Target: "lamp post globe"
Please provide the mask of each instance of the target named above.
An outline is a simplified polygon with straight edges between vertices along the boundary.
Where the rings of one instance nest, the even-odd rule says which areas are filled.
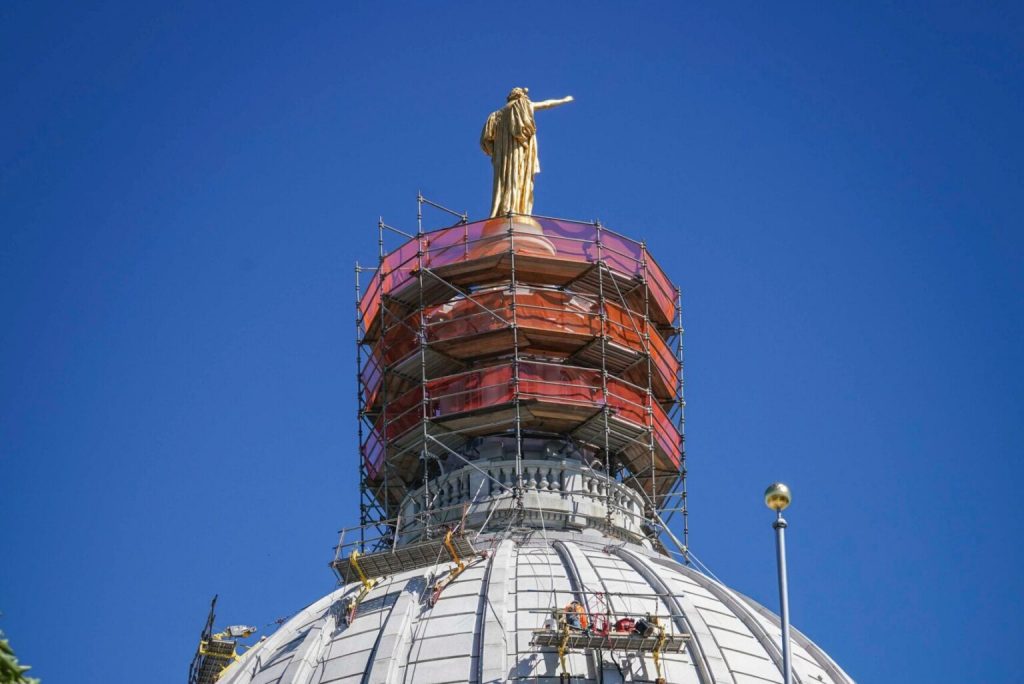
[[[792,497],[790,489],[784,483],[778,482],[774,482],[765,491],[764,499],[767,506],[771,509],[780,513],[790,505]]]

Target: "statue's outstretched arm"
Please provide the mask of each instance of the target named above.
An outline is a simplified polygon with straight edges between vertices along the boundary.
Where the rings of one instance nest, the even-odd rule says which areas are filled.
[[[540,101],[531,103],[534,110],[538,110],[551,108],[563,105],[575,101],[571,95],[564,98]]]

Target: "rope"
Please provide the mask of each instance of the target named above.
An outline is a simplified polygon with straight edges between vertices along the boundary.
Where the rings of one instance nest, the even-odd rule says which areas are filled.
[[[720,584],[724,584],[710,569],[707,565],[706,565],[688,548],[688,554],[696,563],[703,573],[710,577]]]

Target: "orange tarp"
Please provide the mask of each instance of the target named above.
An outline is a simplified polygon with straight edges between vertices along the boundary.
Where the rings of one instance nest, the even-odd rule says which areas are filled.
[[[607,393],[602,386],[600,371],[557,364],[526,362],[519,364],[518,398],[581,405],[598,409],[606,404],[615,410],[616,417],[642,427],[653,427],[656,445],[678,467],[680,459],[680,436],[668,416],[658,404],[649,400],[646,390],[616,378],[607,378]],[[513,364],[508,363],[477,370],[428,381],[426,388],[416,387],[388,404],[386,413],[380,417],[367,444],[371,450],[364,449],[364,457],[374,473],[379,468],[381,456],[380,435],[390,442],[419,424],[423,417],[438,419],[470,411],[512,403],[517,396]]]
[[[676,315],[675,288],[640,243],[598,226],[554,219],[530,217],[529,222],[540,229],[513,229],[511,241],[508,234],[509,219],[501,218],[454,226],[426,233],[421,237],[412,239],[386,256],[359,303],[364,327],[369,330],[379,312],[381,296],[396,292],[406,285],[420,267],[435,269],[496,253],[517,240],[515,252],[583,263],[595,263],[602,259],[612,270],[629,277],[646,277],[652,297],[653,311],[663,323],[672,324]],[[544,244],[544,254],[538,251],[537,242]]]
[[[470,299],[462,299],[425,309],[423,314],[426,325],[426,342],[433,343],[460,340],[510,328],[513,320],[523,329],[594,339],[603,330],[597,302],[559,291],[519,288],[513,295],[504,290],[476,294]],[[374,405],[382,377],[381,368],[397,363],[418,349],[419,312],[408,316],[404,323],[389,326],[373,350],[362,371],[366,405]],[[644,350],[644,318],[613,303],[605,302],[607,332],[611,342],[639,352]],[[679,363],[659,333],[652,328],[648,331],[654,367],[665,387],[675,390]],[[578,347],[587,341],[581,338]]]

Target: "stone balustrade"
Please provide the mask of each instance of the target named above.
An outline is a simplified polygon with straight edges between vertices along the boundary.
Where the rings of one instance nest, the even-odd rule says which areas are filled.
[[[642,494],[575,460],[522,460],[523,513],[524,525],[549,529],[579,529],[595,528],[632,537],[643,537],[644,503]],[[466,528],[472,530],[503,529],[517,508],[512,493],[516,483],[516,460],[484,460],[443,474],[407,496],[403,504],[399,526],[401,539],[414,539],[426,525],[455,523],[465,516]],[[424,515],[429,503],[430,515]]]

